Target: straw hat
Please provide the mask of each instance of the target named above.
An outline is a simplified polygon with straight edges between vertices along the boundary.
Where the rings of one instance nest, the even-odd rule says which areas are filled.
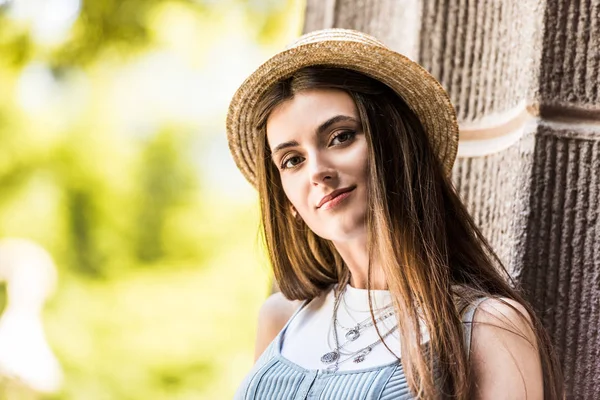
[[[358,31],[343,29],[326,29],[309,33],[300,37],[285,50],[275,55],[263,64],[243,82],[234,95],[229,107],[226,125],[229,148],[238,167],[249,182],[256,187],[255,171],[257,148],[257,130],[252,121],[253,108],[271,85],[290,76],[296,71],[304,67],[320,65],[343,68],[357,71],[382,82],[399,94],[418,117],[422,124],[433,148],[448,175],[450,174],[456,156],[458,144],[458,126],[454,109],[447,94],[438,81],[421,66],[404,56],[391,50],[373,37]]]

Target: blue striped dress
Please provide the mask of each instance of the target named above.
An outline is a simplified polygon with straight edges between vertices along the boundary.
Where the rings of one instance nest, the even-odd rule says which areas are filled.
[[[331,372],[324,369],[306,369],[294,363],[282,356],[281,349],[287,327],[294,318],[309,301],[305,301],[288,321],[284,327],[261,355],[236,392],[234,400],[371,400],[404,400],[415,399],[410,390],[400,361],[365,369]],[[463,315],[464,334],[468,352],[471,339],[471,324],[476,308],[486,298],[481,298],[468,308]]]

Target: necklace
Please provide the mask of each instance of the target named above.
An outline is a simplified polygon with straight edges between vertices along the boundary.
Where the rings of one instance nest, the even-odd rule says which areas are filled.
[[[344,307],[347,313],[350,317],[356,324],[354,327],[350,328],[343,326],[336,318],[335,321],[339,326],[347,331],[345,337],[349,340],[356,340],[360,335],[360,331],[374,325],[373,321],[370,315],[360,322],[357,321],[352,314],[351,311],[360,312],[369,312],[369,310],[364,311],[351,308],[346,302],[346,298],[347,286],[345,286],[343,292],[341,296]],[[372,310],[374,315],[377,312],[385,312],[393,307],[393,302],[383,307]],[[382,315],[382,316],[375,319],[375,324],[393,315],[393,311]]]
[[[339,368],[339,364],[341,364],[351,359],[352,359],[354,363],[359,363],[365,360],[366,356],[371,352],[374,347],[382,342],[382,338],[383,340],[399,328],[396,324],[394,327],[393,327],[380,338],[375,342],[358,350],[351,353],[346,353],[340,352],[341,355],[349,355],[344,359],[338,359],[334,365],[328,367],[328,370],[335,372]]]
[[[360,322],[356,321],[348,311],[349,316],[357,323],[354,327],[350,328],[344,326],[338,321],[337,314],[333,322],[341,328],[347,331],[345,335],[345,338],[350,341],[354,341],[359,338],[362,331],[370,327],[375,325],[379,322],[381,322],[395,314],[396,313],[392,310],[381,315],[375,319],[375,323],[370,316]]]
[[[370,310],[362,311],[357,310],[350,307],[347,303],[344,296],[343,298],[342,296],[342,302],[349,316],[353,319],[355,323],[360,324],[353,316],[351,312],[352,311],[359,313],[363,313],[370,312]],[[393,304],[391,302],[390,304],[380,308],[374,309],[373,310],[373,314],[382,313],[389,309],[393,308]],[[364,320],[360,322],[363,323],[370,319],[370,314],[368,317],[364,319]]]
[[[337,309],[339,305],[339,301],[340,297],[339,294],[335,296],[334,302],[334,306],[332,320],[332,324],[330,324],[334,326],[334,338],[335,346],[334,350],[326,353],[321,357],[321,361],[326,364],[330,364],[338,360],[340,355],[338,351],[339,351],[339,345],[337,335],[337,331],[336,331],[334,322],[337,313]]]
[[[335,345],[333,350],[324,354],[321,358],[321,361],[325,364],[332,364],[327,367],[327,371],[334,372],[340,369],[338,365],[351,359],[356,363],[362,362],[375,346],[379,344],[388,336],[398,328],[397,324],[376,341],[375,342],[349,354],[347,358],[340,360],[341,350],[344,346],[352,340],[349,340],[340,346],[338,337],[336,320],[341,297],[345,291],[345,287],[335,296],[334,307],[332,318],[332,323],[334,334],[333,333]]]
[[[339,356],[345,356],[352,355],[364,349],[362,348],[358,350],[350,350],[352,349],[345,350],[346,346],[352,342],[354,341],[352,340],[346,340],[344,343],[340,344],[337,352],[341,355]],[[395,330],[395,326],[391,327],[393,328],[389,328],[391,332],[386,332],[383,337],[385,338]],[[328,337],[327,343],[330,348],[332,347]],[[329,330],[329,335],[333,336],[331,334],[332,329]],[[367,347],[372,346],[375,344],[370,344],[372,345],[366,346]]]

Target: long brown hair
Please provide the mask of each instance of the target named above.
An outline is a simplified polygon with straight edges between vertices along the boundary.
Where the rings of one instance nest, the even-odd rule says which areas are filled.
[[[451,181],[445,174],[430,146],[421,123],[402,98],[381,82],[354,71],[317,65],[299,70],[290,77],[272,86],[258,104],[254,117],[255,125],[260,133],[257,154],[257,186],[260,198],[263,234],[277,284],[288,299],[312,299],[335,283],[345,284],[349,278],[349,271],[331,242],[316,235],[302,222],[294,218],[283,190],[278,170],[272,162],[266,136],[266,121],[273,108],[301,91],[309,89],[340,89],[348,93],[356,104],[368,145],[368,211],[367,222],[369,255],[377,254],[392,296],[398,319],[404,371],[412,391],[420,398],[447,398],[468,399],[472,390],[472,380],[464,341],[460,310],[481,296],[513,299],[522,304],[530,315],[543,367],[545,397],[551,399],[562,398],[563,389],[560,371],[548,337],[532,308],[509,283],[510,277],[503,264],[476,225],[459,198]],[[429,346],[424,346],[419,327],[423,320],[430,334]],[[370,290],[371,267],[369,264],[367,286]]]

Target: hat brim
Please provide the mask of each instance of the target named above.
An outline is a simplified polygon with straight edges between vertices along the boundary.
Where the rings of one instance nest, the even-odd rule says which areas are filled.
[[[458,147],[458,126],[455,111],[447,94],[438,81],[420,65],[400,54],[375,43],[335,40],[326,40],[300,45],[278,53],[263,64],[243,82],[236,92],[230,104],[226,125],[229,147],[237,166],[249,182],[256,187],[256,178],[255,173],[257,146],[256,139],[258,133],[252,120],[254,108],[258,101],[273,84],[292,75],[296,71],[304,67],[320,65],[343,68],[356,71],[378,80],[387,85],[403,98],[419,119],[424,128],[433,149],[441,163],[447,175],[450,175]]]

